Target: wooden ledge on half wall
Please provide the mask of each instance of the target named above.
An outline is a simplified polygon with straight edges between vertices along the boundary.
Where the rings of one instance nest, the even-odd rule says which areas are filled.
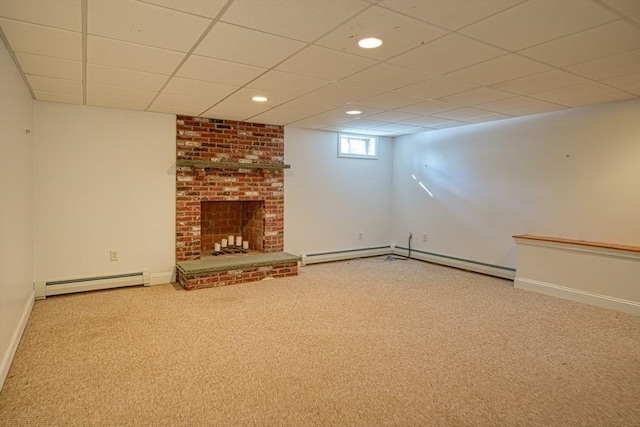
[[[618,244],[597,242],[581,240],[562,238],[524,234],[522,235],[514,235],[513,238],[516,239],[531,240],[555,243],[560,243],[599,248],[610,249],[633,252],[640,252],[640,246],[622,245]]]

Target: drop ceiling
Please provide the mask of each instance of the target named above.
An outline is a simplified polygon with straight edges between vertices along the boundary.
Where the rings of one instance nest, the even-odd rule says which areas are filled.
[[[35,100],[48,101],[284,125],[305,128],[392,136],[467,125],[640,97],[640,0],[141,0],[0,0],[0,33]],[[385,41],[379,49],[366,50],[357,46],[358,39],[373,36]],[[250,100],[255,95],[267,96],[268,102],[259,104]],[[348,109],[362,111],[358,118],[345,114]]]

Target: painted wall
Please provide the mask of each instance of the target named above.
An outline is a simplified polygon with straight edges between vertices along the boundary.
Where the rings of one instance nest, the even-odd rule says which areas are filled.
[[[292,167],[285,170],[285,251],[295,254],[345,250],[389,245],[391,233],[392,141],[388,138],[379,138],[379,160],[337,158],[337,134],[333,132],[316,131],[285,127],[285,163]],[[359,239],[360,230],[364,238]]]
[[[34,188],[34,103],[29,92],[4,44],[0,40],[0,359],[0,388],[4,381],[33,301],[33,266],[34,224],[33,208]]]
[[[35,279],[45,281],[98,276],[150,270],[152,283],[167,283],[175,265],[175,135],[176,117],[172,115],[43,102],[36,102],[36,228]],[[110,261],[110,250],[117,250],[119,261]]]
[[[504,267],[515,268],[515,245],[512,234],[530,234],[633,245],[640,245],[640,101],[632,100],[432,132],[396,138],[394,149],[394,183],[393,238],[396,244],[405,246],[408,234],[413,233],[412,247],[421,250]],[[433,198],[420,186],[419,181],[432,193]],[[422,241],[426,232],[427,242]]]

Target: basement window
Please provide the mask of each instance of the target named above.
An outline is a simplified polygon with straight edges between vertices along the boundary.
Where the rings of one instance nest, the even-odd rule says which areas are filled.
[[[340,133],[338,143],[338,157],[368,159],[378,159],[377,146],[377,138],[373,136]]]

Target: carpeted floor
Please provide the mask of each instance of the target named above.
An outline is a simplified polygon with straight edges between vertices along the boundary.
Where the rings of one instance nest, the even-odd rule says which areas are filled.
[[[130,288],[54,297],[36,303],[0,397],[0,426],[8,426],[434,426],[640,426],[640,318],[516,289],[507,281],[416,261],[385,261],[370,259],[301,267],[300,276],[221,288],[187,292],[170,285]]]

